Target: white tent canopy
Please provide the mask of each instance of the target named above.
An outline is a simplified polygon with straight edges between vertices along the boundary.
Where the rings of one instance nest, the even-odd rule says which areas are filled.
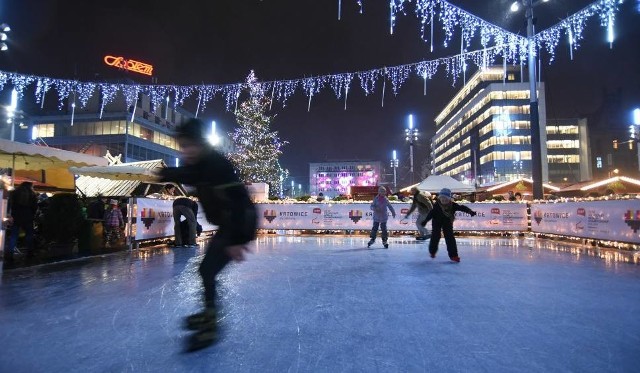
[[[150,182],[157,182],[157,177],[152,170],[137,166],[125,165],[126,166],[115,165],[110,166],[75,167],[69,167],[70,172],[75,175],[92,177],[97,178],[113,180],[124,180]]]
[[[100,195],[105,196],[131,196],[134,192],[140,195],[146,195],[149,188],[144,185],[156,184],[160,184],[154,172],[167,166],[162,160],[152,160],[105,166],[83,167],[70,167],[69,171],[79,177],[76,180],[76,189],[85,196],[92,197]]]
[[[475,192],[474,186],[462,183],[449,176],[445,175],[430,175],[425,179],[417,185],[418,189],[422,191],[426,191],[432,193],[438,193],[441,189],[446,188],[450,189],[454,193],[471,193]]]
[[[0,168],[11,168],[17,170],[45,170],[53,168],[67,168],[71,166],[80,166],[107,165],[107,161],[105,158],[48,147],[16,142],[4,139],[0,139]]]

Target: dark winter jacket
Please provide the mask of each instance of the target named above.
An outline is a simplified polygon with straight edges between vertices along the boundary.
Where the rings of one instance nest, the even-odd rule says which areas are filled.
[[[433,219],[434,221],[434,225],[452,224],[455,217],[455,212],[458,211],[466,212],[472,216],[476,216],[476,212],[465,206],[456,203],[452,201],[447,206],[443,206],[438,200],[432,210],[431,210],[422,224],[422,226],[426,226],[427,222]]]
[[[204,210],[207,220],[219,227],[218,234],[224,235],[230,244],[242,244],[253,240],[255,236],[256,220],[256,212],[247,190],[236,174],[233,165],[224,156],[210,147],[198,162],[192,165],[187,165],[175,168],[167,168],[160,171],[161,180],[165,182],[177,182],[191,185],[196,187],[197,195]]]
[[[180,197],[180,198],[175,199],[172,205],[174,207],[180,206],[184,206],[191,209],[196,217],[197,217],[198,211],[198,203],[189,198],[184,197]]]
[[[38,201],[37,195],[28,187],[20,185],[9,194],[8,206],[12,217],[17,221],[33,221],[38,207],[37,205]]]

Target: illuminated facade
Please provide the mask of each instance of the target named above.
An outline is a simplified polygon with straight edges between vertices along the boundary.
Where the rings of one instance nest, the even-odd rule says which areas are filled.
[[[509,67],[506,71],[501,67],[493,67],[475,74],[436,117],[436,132],[431,144],[432,173],[437,174],[448,175],[467,183],[480,185],[513,180],[523,177],[531,177],[531,143],[529,113],[529,82],[521,82],[521,75],[518,67]],[[541,135],[541,142],[546,144],[546,134],[543,130],[546,126],[546,114],[544,88],[544,83],[540,83],[538,93]],[[543,180],[548,180],[547,162],[543,162]],[[543,148],[543,160],[547,156]]]
[[[546,128],[547,138],[547,157],[548,163],[549,181],[556,183],[575,183],[592,179],[592,169],[590,149],[588,137],[587,122],[586,118],[574,119],[548,119]]]
[[[132,107],[127,108],[126,104],[114,102],[106,107],[100,119],[100,101],[96,94],[89,102],[86,108],[82,109],[77,105],[74,111],[69,107],[65,114],[35,116],[31,118],[31,141],[62,149],[98,156],[104,156],[108,150],[112,155],[122,154],[122,162],[162,159],[169,165],[174,165],[179,154],[173,131],[176,125],[194,116],[184,110],[169,103],[163,103],[155,112],[151,111],[149,96],[139,94],[132,121]],[[71,119],[73,115],[73,126]]]
[[[310,177],[310,195],[316,195],[322,192],[326,196],[332,198],[341,194],[348,194],[350,186],[374,186],[379,185],[381,168],[381,163],[377,161],[345,161],[341,162],[333,162],[311,163],[309,171]]]

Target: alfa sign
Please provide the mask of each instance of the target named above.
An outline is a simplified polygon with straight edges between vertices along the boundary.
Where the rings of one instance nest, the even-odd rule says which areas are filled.
[[[152,65],[130,59],[126,59],[123,57],[116,57],[108,55],[104,57],[104,61],[107,65],[131,71],[142,74],[148,75],[152,75],[153,67]]]

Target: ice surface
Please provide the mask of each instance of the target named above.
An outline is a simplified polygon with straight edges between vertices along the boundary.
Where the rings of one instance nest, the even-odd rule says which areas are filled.
[[[201,295],[197,267],[202,251],[197,249],[162,249],[3,272],[0,288],[0,372],[205,372],[326,372],[519,371],[632,372],[640,368],[640,266],[572,253],[563,246],[540,240],[484,238],[458,238],[461,264],[449,262],[442,242],[436,260],[428,259],[427,244],[410,239],[392,238],[389,251],[382,249],[379,240],[371,251],[366,249],[366,236],[289,237],[260,237],[246,263],[230,265],[222,274],[220,290],[222,311],[221,340],[216,346],[191,354],[181,353],[187,333],[181,329],[182,317],[198,309]]]

